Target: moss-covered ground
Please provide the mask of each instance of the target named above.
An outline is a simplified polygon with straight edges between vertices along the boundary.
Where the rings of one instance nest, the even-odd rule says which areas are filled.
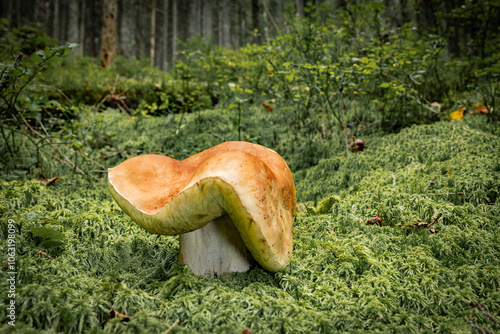
[[[249,140],[276,147],[295,169],[299,211],[294,224],[294,253],[290,263],[278,273],[269,273],[257,266],[249,272],[222,278],[197,278],[184,266],[177,263],[178,242],[176,237],[160,237],[148,233],[132,223],[111,198],[104,180],[90,182],[84,177],[67,174],[49,186],[29,177],[6,173],[0,177],[0,229],[2,262],[6,261],[8,235],[15,235],[15,263],[6,263],[0,274],[0,333],[163,333],[173,326],[170,333],[241,333],[246,329],[253,333],[468,333],[480,327],[497,332],[500,328],[470,303],[476,301],[484,304],[484,309],[498,319],[500,314],[500,141],[498,129],[494,129],[478,116],[457,121],[415,126],[396,134],[363,138],[368,148],[361,152],[348,154],[342,147],[334,143],[312,167],[299,169],[300,157],[279,140],[279,132],[257,133],[250,123],[244,128]],[[191,129],[189,140],[175,141],[175,131],[157,131],[149,137],[141,134],[168,127],[172,120],[167,118],[139,120],[117,115],[100,123],[107,125],[87,139],[96,146],[110,137],[121,155],[99,151],[113,164],[132,154],[157,150],[180,159],[220,142],[222,136],[233,140],[234,130],[212,124],[228,124],[211,114],[206,124],[202,113],[190,118],[180,131]],[[9,297],[9,267],[16,271],[15,298]],[[7,308],[15,300],[15,327],[8,325]],[[9,220],[15,222],[15,231],[9,230]],[[41,166],[45,174],[50,175],[50,167]]]

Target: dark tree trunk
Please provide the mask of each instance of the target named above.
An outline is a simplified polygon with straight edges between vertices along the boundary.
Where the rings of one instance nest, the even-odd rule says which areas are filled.
[[[116,55],[117,35],[117,23],[118,9],[117,0],[104,0],[103,7],[103,24],[102,28],[101,51],[101,63],[104,68],[114,63],[115,53]]]

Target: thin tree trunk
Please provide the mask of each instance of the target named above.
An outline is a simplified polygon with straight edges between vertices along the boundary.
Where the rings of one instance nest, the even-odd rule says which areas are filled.
[[[231,26],[231,16],[232,12],[231,10],[230,1],[228,0],[222,0],[221,3],[221,8],[220,13],[222,14],[219,21],[220,22],[221,30],[221,44],[226,47],[231,47],[231,38],[230,34]]]
[[[138,55],[137,49],[138,49],[136,40],[138,32],[137,21],[136,22],[137,13],[137,9],[135,5],[135,0],[121,0],[120,3],[121,6],[120,11],[121,15],[120,20],[120,27],[119,31],[120,35],[120,41],[119,46],[120,52],[123,56],[131,58],[136,59]]]
[[[80,38],[80,31],[81,27],[80,24],[82,24],[84,20],[80,20],[80,15],[79,10],[80,2],[79,0],[75,0],[68,3],[68,9],[67,32],[67,37],[66,35],[68,41],[74,43],[81,43]],[[83,47],[80,45],[76,52],[80,53]]]
[[[304,5],[303,0],[295,0],[296,13],[298,17],[302,18],[303,16],[304,18]]]
[[[177,30],[178,24],[178,15],[177,4],[177,0],[171,0],[173,1],[172,16],[172,44],[172,52],[173,58],[172,58],[174,62],[176,57],[177,49],[176,41],[178,37],[178,28]]]
[[[155,49],[156,29],[156,1],[152,0],[151,22],[151,40],[150,45],[151,43],[150,50],[150,62],[151,66],[154,66],[155,62]]]
[[[253,32],[252,31],[253,37],[253,43],[259,43],[259,39],[258,34],[255,34],[254,32],[259,30],[259,16],[260,12],[259,7],[259,0],[253,0],[251,1],[252,5],[252,26]]]
[[[170,50],[170,34],[171,30],[169,29],[170,15],[170,0],[164,0],[163,5],[163,16],[164,14],[163,27],[163,69],[164,71],[168,71],[171,57]]]
[[[117,29],[117,12],[118,7],[117,4],[117,0],[104,0],[103,9],[103,25],[102,29],[101,50],[101,63],[104,68],[114,63],[115,53],[116,55]]]
[[[52,37],[56,38],[54,39],[61,39],[59,31],[60,30],[59,23],[60,18],[59,9],[59,1],[57,0],[54,1],[53,16],[53,26],[52,24],[53,30]]]

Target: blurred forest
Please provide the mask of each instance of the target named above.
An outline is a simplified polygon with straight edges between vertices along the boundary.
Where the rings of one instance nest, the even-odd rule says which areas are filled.
[[[364,18],[363,11],[354,9],[365,3],[367,8],[372,3],[379,3],[383,7],[377,6],[372,8],[379,17],[372,29],[376,31],[386,24],[396,29],[412,20],[421,34],[438,34],[446,40],[448,52],[454,57],[477,56],[485,58],[499,42],[500,13],[498,1],[480,0],[476,1],[462,0],[439,1],[431,0],[385,0],[381,1],[341,0],[216,0],[212,1],[194,0],[71,0],[5,0],[0,3],[0,17],[8,18],[9,28],[38,27],[55,39],[79,44],[78,52],[91,57],[108,57],[102,53],[110,52],[130,58],[150,57],[151,63],[166,71],[181,47],[177,41],[186,41],[191,37],[199,35],[215,45],[236,49],[250,43],[268,43],[282,31],[289,32],[291,27],[286,24],[286,13],[292,11],[300,18],[311,15],[306,4],[328,5],[328,10],[321,12],[323,21],[336,15],[339,10],[346,10],[352,21],[352,29],[359,33]],[[374,37],[383,39],[388,37],[382,34]]]

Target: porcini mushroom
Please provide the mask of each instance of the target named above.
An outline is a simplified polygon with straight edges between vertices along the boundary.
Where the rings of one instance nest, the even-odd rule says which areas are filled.
[[[159,155],[145,155],[132,158],[108,170],[109,189],[120,207],[139,225],[151,233],[162,235],[180,235],[179,261],[188,265],[195,274],[207,276],[220,276],[233,272],[243,272],[249,270],[254,258],[263,268],[274,272],[286,265],[292,253],[292,225],[295,214],[296,202],[295,188],[291,172],[286,163],[276,152],[262,146],[245,142],[225,142],[181,161]]]

